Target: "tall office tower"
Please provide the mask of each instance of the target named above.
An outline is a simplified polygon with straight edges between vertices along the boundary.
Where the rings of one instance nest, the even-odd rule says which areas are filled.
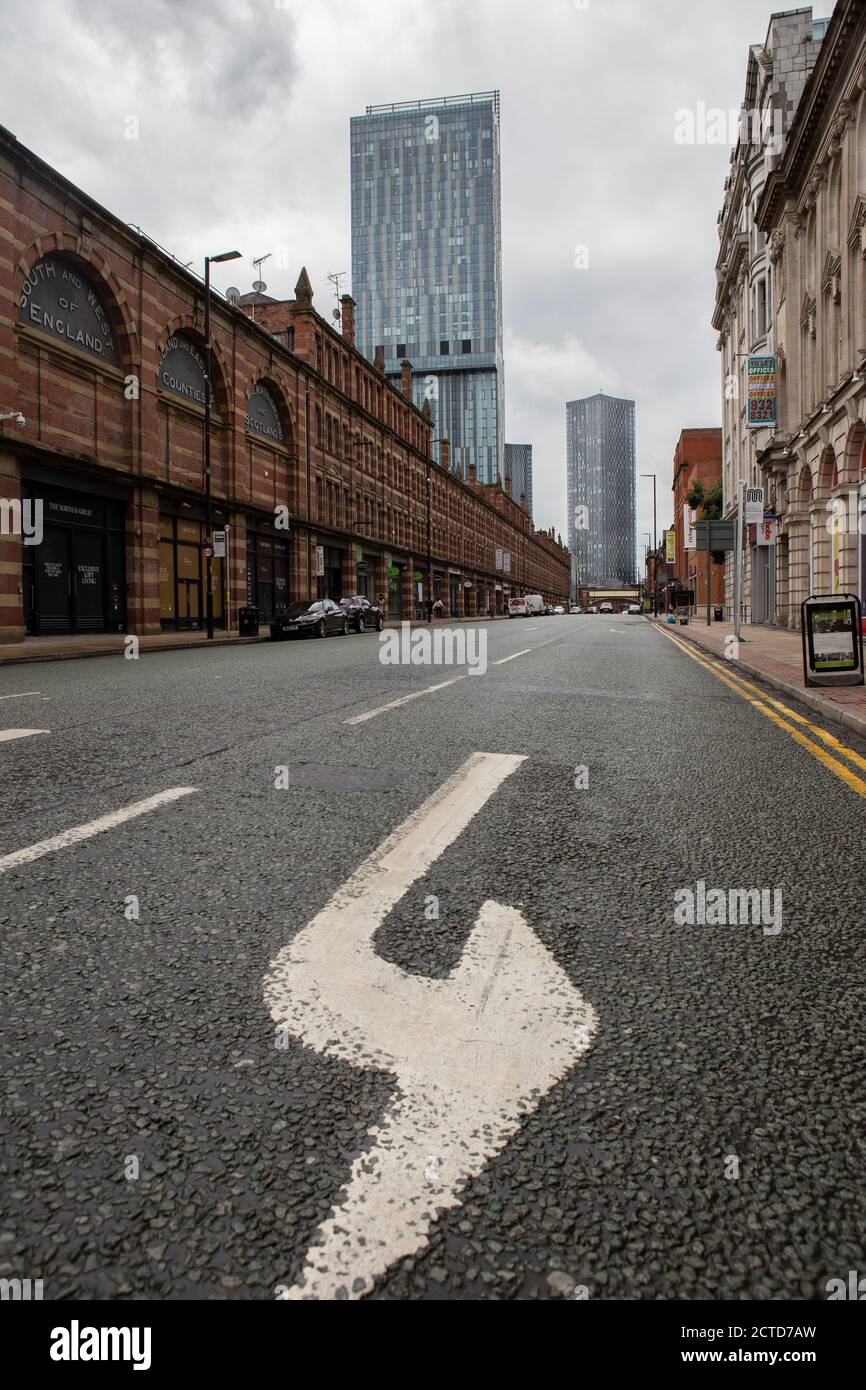
[[[600,585],[615,581],[624,584],[636,583],[636,538],[635,401],[610,397],[600,393],[592,397],[566,403],[568,523],[574,591],[581,584]]]
[[[510,481],[510,496],[519,503],[521,495],[525,495],[528,515],[531,519],[533,513],[532,490],[532,444],[514,444],[504,443],[504,479]]]
[[[420,406],[427,397],[434,417],[434,439],[449,439],[451,468],[467,479],[473,463],[478,481],[493,483],[503,472],[503,394],[499,94],[492,92],[366,107],[366,114],[351,119],[352,292],[356,302],[356,344],[370,359],[382,345],[387,375],[399,376],[403,359],[413,363],[413,397]]]

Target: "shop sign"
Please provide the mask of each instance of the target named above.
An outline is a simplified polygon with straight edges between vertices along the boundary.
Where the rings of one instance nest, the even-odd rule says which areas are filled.
[[[43,257],[33,266],[22,288],[19,316],[20,321],[116,366],[118,358],[109,320],[101,299],[90,279],[75,265],[62,256],[51,253]]]
[[[391,565],[388,569],[388,574],[390,578],[399,578],[401,573],[400,567],[395,565]]]
[[[413,573],[414,581],[423,581],[423,572],[419,570],[415,570]]]
[[[323,577],[325,573],[325,569],[324,546],[316,546],[316,573],[317,577]]]
[[[802,605],[802,633],[805,685],[860,685],[864,684],[861,608],[860,600],[855,595],[821,595],[809,598]]]
[[[778,527],[778,519],[771,517],[765,517],[755,528],[755,543],[760,546],[766,546],[775,545],[777,541]]]
[[[159,385],[163,390],[200,405],[204,407],[206,373],[204,356],[193,341],[184,334],[176,334],[169,339],[160,362],[158,375]],[[211,391],[211,406],[213,406],[213,395]]]
[[[747,427],[752,428],[773,428],[776,423],[776,356],[749,356],[747,364]]]
[[[248,399],[245,420],[246,429],[277,442],[282,442],[284,437],[278,409],[274,397],[266,384],[260,380],[255,386]]]

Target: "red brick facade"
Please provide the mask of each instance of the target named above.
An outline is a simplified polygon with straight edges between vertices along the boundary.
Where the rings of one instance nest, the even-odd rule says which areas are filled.
[[[673,462],[674,526],[676,538],[676,560],[673,577],[680,589],[694,593],[694,606],[700,611],[707,603],[706,554],[685,550],[684,511],[686,496],[695,480],[701,480],[706,491],[722,477],[722,435],[720,427],[682,429],[675,451]],[[711,561],[710,604],[724,604],[724,564],[718,564]]]
[[[69,586],[112,580],[109,628],[151,634],[165,624],[201,616],[204,404],[165,388],[164,354],[179,343],[194,362],[203,347],[203,284],[166,253],[94,203],[0,129],[0,412],[20,411],[27,424],[0,423],[0,498],[51,495],[52,560],[44,562],[45,544],[28,549],[6,524],[0,537],[0,640],[21,640],[38,572],[46,592],[63,584],[65,519],[70,517]],[[525,510],[499,490],[456,478],[431,460],[431,420],[353,347],[352,303],[344,298],[342,335],[314,311],[308,277],[302,272],[292,301],[263,301],[233,306],[214,293],[211,312],[211,466],[216,528],[229,527],[229,561],[215,562],[216,618],[265,593],[269,603],[365,586],[371,597],[387,599],[393,614],[414,615],[419,574],[427,597],[427,476],[430,481],[430,545],[435,592],[461,616],[500,610],[509,592],[540,592],[554,602],[568,594],[569,555],[551,534],[535,532]],[[81,303],[67,304],[50,332],[31,305],[34,322],[22,318],[22,294],[50,262],[82,278],[73,296],[83,302],[89,285],[107,318],[116,363],[58,335],[80,320]],[[271,438],[249,423],[250,395],[260,382],[280,421]],[[81,621],[96,622],[97,597],[83,592],[80,605]],[[111,526],[118,527],[123,554],[111,562]],[[496,566],[497,549],[510,555],[510,572]],[[75,488],[82,507],[71,506],[69,488]]]

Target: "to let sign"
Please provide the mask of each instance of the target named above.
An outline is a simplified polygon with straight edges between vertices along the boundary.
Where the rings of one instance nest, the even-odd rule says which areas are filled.
[[[776,356],[749,356],[747,366],[747,425],[751,428],[768,428],[776,425]]]

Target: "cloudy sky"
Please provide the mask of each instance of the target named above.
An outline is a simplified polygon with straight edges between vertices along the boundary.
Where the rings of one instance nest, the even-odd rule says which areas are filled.
[[[637,401],[638,471],[658,474],[659,528],[671,521],[671,459],[680,428],[720,423],[719,366],[711,328],[717,215],[730,149],[717,143],[678,144],[676,112],[738,108],[743,96],[748,46],[764,38],[772,6],[751,0],[265,0],[7,0],[0,22],[0,119],[22,142],[105,205],[200,270],[203,255],[237,246],[245,261],[215,268],[214,284],[250,288],[253,256],[273,252],[264,273],[270,294],[290,296],[301,264],[307,265],[322,313],[331,308],[328,272],[350,270],[349,117],[371,104],[495,88],[501,92],[507,439],[535,446],[535,524],[565,530],[565,401],[602,390]],[[638,482],[639,545],[652,524],[652,484]]]

